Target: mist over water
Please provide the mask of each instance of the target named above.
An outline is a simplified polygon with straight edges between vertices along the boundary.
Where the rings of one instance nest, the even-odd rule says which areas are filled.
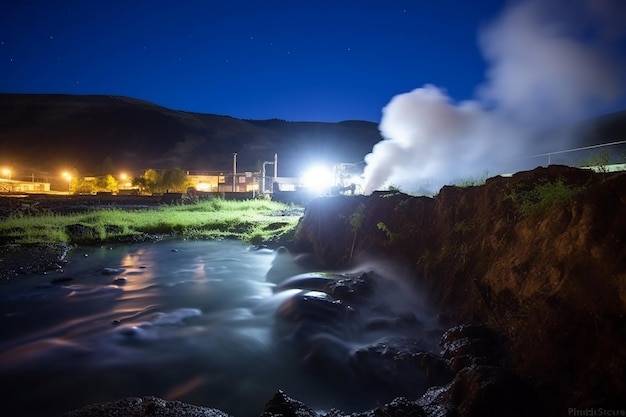
[[[157,243],[74,249],[63,273],[23,276],[0,285],[0,380],[4,410],[18,410],[21,416],[53,416],[97,402],[111,401],[131,396],[153,396],[221,409],[237,417],[258,416],[266,403],[279,389],[317,409],[339,408],[349,411],[362,411],[390,398],[381,397],[372,387],[351,386],[347,381],[355,381],[350,361],[355,350],[403,334],[406,330],[380,329],[365,331],[367,320],[382,320],[396,311],[414,316],[421,326],[430,328],[435,316],[420,302],[419,294],[402,285],[402,280],[382,280],[374,296],[377,310],[361,309],[347,321],[335,320],[317,321],[315,317],[326,314],[326,310],[291,309],[290,300],[297,304],[306,296],[315,295],[310,287],[334,274],[314,272],[309,261],[293,257],[287,251],[256,250],[238,241],[199,242],[171,241]],[[280,322],[276,315],[282,308],[287,319],[299,314],[314,314],[314,320]],[[437,336],[424,335],[423,347],[436,349]],[[313,355],[327,365],[326,372],[317,372],[321,367],[307,362]],[[381,265],[362,265],[369,270],[379,268],[384,276],[388,272],[401,279],[397,271],[385,271]]]
[[[496,20],[479,31],[478,40],[488,67],[484,84],[477,87],[474,99],[457,102],[447,95],[444,87],[428,84],[392,98],[383,111],[379,128],[384,139],[365,157],[364,190],[366,194],[392,185],[412,193],[437,192],[440,187],[458,180],[488,176],[534,168],[542,163],[525,157],[543,152],[567,149],[576,139],[576,131],[565,131],[549,136],[547,132],[603,113],[624,96],[626,67],[616,52],[625,46],[626,3],[620,0],[526,0],[511,2]],[[464,66],[459,62],[459,72]]]

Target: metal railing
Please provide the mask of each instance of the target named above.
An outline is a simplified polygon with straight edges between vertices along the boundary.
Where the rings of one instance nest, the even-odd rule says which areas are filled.
[[[586,150],[594,149],[622,144],[626,144],[626,140],[622,140],[603,144],[593,145],[564,150],[544,153],[530,156],[527,158],[543,157],[548,156],[548,165],[550,165],[551,161],[553,155],[568,153],[581,151]]]

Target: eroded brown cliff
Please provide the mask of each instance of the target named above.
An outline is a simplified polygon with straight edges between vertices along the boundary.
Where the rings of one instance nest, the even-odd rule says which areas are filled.
[[[520,375],[528,378],[545,393],[569,407],[613,406],[626,396],[626,173],[606,174],[560,166],[550,166],[516,174],[509,178],[496,177],[477,187],[444,187],[435,198],[414,197],[399,193],[381,192],[368,196],[343,196],[319,198],[309,204],[292,246],[296,252],[311,252],[327,268],[343,268],[369,258],[383,258],[407,267],[434,307],[452,322],[482,322],[504,333],[508,339],[511,367]]]

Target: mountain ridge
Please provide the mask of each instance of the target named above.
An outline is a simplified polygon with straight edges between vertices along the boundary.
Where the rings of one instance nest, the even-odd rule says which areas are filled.
[[[0,163],[27,168],[52,171],[74,167],[88,174],[101,174],[97,168],[109,157],[119,169],[141,171],[147,168],[160,169],[178,167],[188,170],[214,171],[232,169],[232,154],[237,153],[241,170],[257,170],[263,161],[272,161],[275,153],[279,155],[279,176],[297,175],[298,170],[308,164],[318,160],[331,164],[342,162],[359,162],[381,138],[377,124],[365,121],[319,122],[293,122],[276,119],[262,120],[245,120],[227,116],[174,110],[141,100],[122,96],[90,95],[82,96],[62,94],[0,94]]]

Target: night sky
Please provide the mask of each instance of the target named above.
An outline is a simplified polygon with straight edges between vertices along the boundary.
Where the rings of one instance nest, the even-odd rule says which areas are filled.
[[[173,109],[253,119],[279,118],[294,121],[337,121],[353,119],[380,122],[382,108],[396,95],[430,83],[442,88],[456,100],[471,99],[485,78],[485,62],[478,45],[479,30],[497,17],[507,3],[503,0],[369,1],[245,1],[241,0],[215,1],[114,0],[110,1],[24,1],[3,2],[0,11],[0,93],[25,93],[112,94],[142,99]]]

